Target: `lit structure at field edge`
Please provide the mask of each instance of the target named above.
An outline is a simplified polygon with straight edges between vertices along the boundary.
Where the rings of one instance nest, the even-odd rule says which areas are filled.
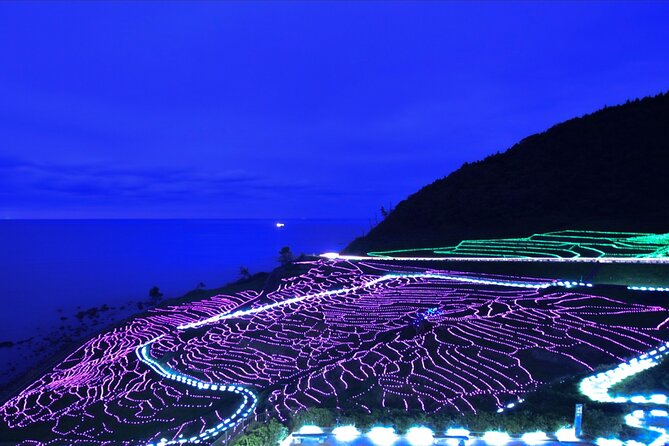
[[[408,429],[404,435],[398,435],[393,427],[375,426],[365,433],[361,433],[354,425],[334,427],[329,434],[317,426],[304,426],[291,434],[281,442],[281,446],[290,446],[302,443],[305,438],[314,439],[314,435],[320,434],[319,442],[329,444],[328,437],[333,437],[338,443],[351,443],[364,434],[374,445],[385,446],[391,446],[403,439],[403,444],[408,443],[412,446],[430,446],[434,444],[446,444],[450,446],[457,446],[466,441],[470,442],[479,440],[491,446],[502,446],[510,442],[516,443],[519,439],[522,443],[532,446],[556,441],[569,443],[581,441],[571,428],[563,428],[550,436],[544,432],[536,431],[514,436],[502,431],[489,431],[472,435],[467,429],[459,428],[448,428],[442,435],[425,426],[414,426]],[[638,442],[626,442],[626,446],[647,446]],[[613,440],[604,440],[608,442]]]
[[[413,446],[431,446],[434,442],[434,432],[430,428],[423,426],[414,426],[409,429],[406,434],[405,437],[409,443]]]
[[[490,445],[502,445],[507,443],[512,439],[508,433],[499,431],[489,431],[485,432],[482,438],[483,441]]]
[[[460,412],[475,411],[480,403],[506,408],[541,384],[535,372],[544,365],[532,359],[536,353],[577,373],[648,350],[669,338],[665,325],[669,311],[658,306],[629,303],[601,296],[585,294],[552,280],[464,273],[383,264],[379,262],[318,261],[304,264],[311,267],[305,274],[283,280],[273,293],[246,291],[230,296],[219,296],[157,310],[92,338],[69,357],[0,407],[0,417],[8,427],[22,433],[34,428],[51,433],[36,439],[45,444],[104,444],[143,445],[147,443],[210,443],[214,435],[251,412],[255,394],[267,390],[267,408],[279,417],[326,401],[332,406],[364,409],[375,406],[412,408],[431,412],[447,408]],[[422,314],[427,322],[417,329],[412,323]]]
[[[378,426],[372,428],[366,435],[375,446],[390,446],[398,440],[399,436],[395,433],[395,429],[391,427],[384,427]]]

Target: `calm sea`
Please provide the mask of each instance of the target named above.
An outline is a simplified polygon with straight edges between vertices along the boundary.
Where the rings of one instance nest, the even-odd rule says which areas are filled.
[[[288,245],[295,254],[304,253],[309,254],[340,250],[354,238],[363,234],[370,227],[367,220],[287,220],[282,228],[276,228],[276,221],[262,220],[93,220],[15,221],[0,221],[0,298],[3,304],[0,313],[0,341],[17,341],[34,335],[36,329],[57,328],[66,317],[69,321],[76,312],[105,304],[112,306],[127,302],[147,300],[149,288],[155,285],[168,297],[179,296],[203,283],[209,288],[217,287],[238,278],[240,266],[246,266],[252,272],[267,271],[277,266],[277,255],[281,247]],[[134,307],[130,304],[127,311],[132,313]]]

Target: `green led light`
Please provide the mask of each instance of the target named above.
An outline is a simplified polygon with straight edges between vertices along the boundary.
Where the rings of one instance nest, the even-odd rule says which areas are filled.
[[[628,258],[669,258],[669,234],[663,234],[574,230],[565,230],[533,235],[523,238],[464,240],[455,246],[445,247],[409,249],[369,252],[368,256],[383,257],[411,256],[417,253],[427,253],[432,257],[480,257],[503,258],[598,258],[605,257]]]

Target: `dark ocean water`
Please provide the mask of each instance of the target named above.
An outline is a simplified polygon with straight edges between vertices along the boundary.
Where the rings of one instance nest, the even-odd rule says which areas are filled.
[[[310,254],[341,250],[346,244],[369,228],[369,222],[360,220],[286,220],[284,228],[276,228],[275,221],[263,220],[126,220],[12,221],[0,221],[0,298],[3,304],[0,313],[0,341],[17,341],[32,336],[38,328],[42,331],[57,328],[64,320],[71,321],[76,312],[104,304],[115,306],[125,302],[147,300],[149,288],[155,285],[168,297],[180,296],[203,282],[207,288],[217,287],[238,278],[240,265],[247,266],[251,272],[267,271],[277,266],[277,254],[281,247],[288,245],[295,254],[304,253]],[[137,311],[130,303],[126,313]]]

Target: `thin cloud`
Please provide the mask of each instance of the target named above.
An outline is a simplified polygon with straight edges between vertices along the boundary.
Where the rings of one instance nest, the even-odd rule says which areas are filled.
[[[175,169],[155,167],[112,166],[97,164],[41,164],[12,159],[0,159],[0,195],[29,198],[35,201],[48,200],[91,200],[124,201],[130,200],[163,202],[188,200],[193,201],[217,198],[245,198],[268,199],[289,195],[336,195],[340,193],[299,178],[291,179],[266,177],[244,169],[212,170]]]

